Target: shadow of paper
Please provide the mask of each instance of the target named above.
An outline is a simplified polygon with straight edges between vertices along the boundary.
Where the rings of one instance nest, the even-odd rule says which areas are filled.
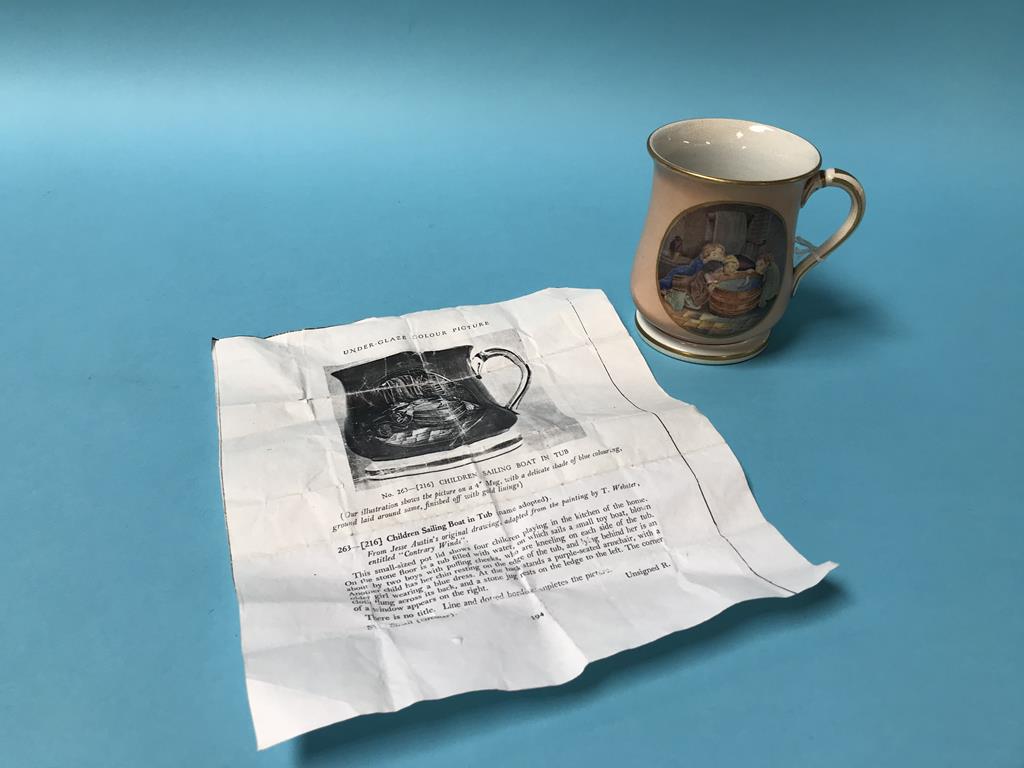
[[[394,713],[366,715],[299,736],[298,762],[307,766],[327,765],[342,757],[346,765],[355,765],[380,755],[382,750],[393,756],[398,753],[416,754],[431,743],[457,738],[458,734],[539,717],[605,694],[626,676],[657,676],[682,664],[699,664],[702,657],[736,646],[750,633],[764,633],[779,625],[794,625],[820,620],[840,610],[851,599],[833,576],[805,593],[786,599],[762,599],[742,603],[691,629],[677,632],[653,642],[590,664],[580,676],[564,685],[510,692],[493,690],[469,693],[434,701],[421,702]]]

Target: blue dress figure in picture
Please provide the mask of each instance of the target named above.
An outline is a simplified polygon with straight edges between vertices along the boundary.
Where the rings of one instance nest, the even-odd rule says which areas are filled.
[[[694,285],[692,280],[682,280],[680,285],[675,283],[674,278],[678,277],[702,279],[697,276],[705,272],[718,268],[731,258],[735,261],[735,257],[727,257],[725,247],[719,243],[709,242],[702,247],[700,253],[686,263],[675,266],[659,279],[659,287],[664,293],[664,300],[677,312],[686,309],[701,310],[706,302],[706,298],[690,295]]]
[[[667,290],[671,289],[674,276],[693,276],[703,270],[704,266],[704,260],[698,255],[687,264],[674,267],[663,277],[659,281],[659,285],[662,290]]]
[[[663,291],[668,291],[672,286],[672,280],[678,274],[690,278],[698,272],[703,271],[710,261],[725,261],[725,247],[719,243],[706,243],[704,247],[700,249],[700,253],[693,257],[688,263],[673,267],[657,284]]]

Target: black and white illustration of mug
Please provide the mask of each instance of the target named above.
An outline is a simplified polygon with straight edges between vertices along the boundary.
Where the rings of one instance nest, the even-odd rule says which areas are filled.
[[[420,353],[406,351],[332,372],[344,387],[347,410],[343,434],[348,450],[371,461],[364,473],[377,479],[435,471],[497,456],[517,448],[523,440],[514,430],[518,417],[516,409],[527,391],[532,373],[520,356],[504,348],[490,348],[474,353],[472,346],[466,345]],[[519,385],[506,403],[497,402],[483,382],[484,363],[497,356],[511,361],[520,373]]]

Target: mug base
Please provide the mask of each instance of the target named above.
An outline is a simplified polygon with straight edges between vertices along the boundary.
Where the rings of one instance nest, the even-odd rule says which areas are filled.
[[[756,356],[764,350],[767,345],[770,332],[741,342],[717,344],[703,344],[684,341],[666,334],[647,321],[638,310],[635,315],[635,323],[642,338],[656,350],[671,357],[691,363],[710,365],[722,365],[743,362]]]
[[[455,468],[497,457],[515,450],[522,442],[522,437],[518,435],[499,434],[495,436],[450,450],[407,459],[373,460],[364,471],[366,477],[373,480],[382,480],[422,474]]]

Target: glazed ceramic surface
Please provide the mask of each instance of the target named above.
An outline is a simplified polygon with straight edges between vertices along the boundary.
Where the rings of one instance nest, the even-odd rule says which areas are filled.
[[[799,280],[852,232],[862,217],[865,203],[863,189],[853,176],[839,169],[820,170],[821,156],[813,145],[791,132],[749,121],[728,119],[696,119],[669,124],[652,132],[647,145],[655,164],[649,212],[634,262],[631,288],[638,311],[637,324],[646,339],[664,352],[699,362],[734,362],[751,357],[764,348],[771,330],[785,310]],[[794,265],[798,211],[815,190],[833,184],[849,192],[852,204],[846,220],[831,238]]]

